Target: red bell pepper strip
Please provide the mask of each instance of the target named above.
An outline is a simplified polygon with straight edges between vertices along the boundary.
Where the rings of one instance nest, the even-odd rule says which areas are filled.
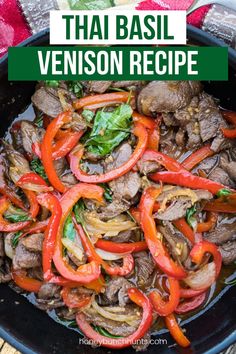
[[[186,347],[190,346],[190,342],[183,333],[176,320],[174,314],[172,314],[165,317],[165,321],[166,325],[169,330],[171,335],[175,340],[179,346],[180,345],[182,347]]]
[[[155,128],[148,132],[148,139],[147,148],[149,149],[158,150],[159,146],[160,138],[160,127],[158,123],[157,122]]]
[[[155,311],[161,316],[167,316],[174,312],[176,309],[179,303],[180,299],[180,292],[179,281],[175,279],[168,277],[169,285],[169,293],[170,291],[169,299],[168,301],[164,301],[159,293],[155,290],[150,293],[149,298],[150,299]]]
[[[147,129],[154,130],[156,128],[156,124],[155,120],[151,118],[141,114],[135,111],[133,111],[132,116],[134,122],[138,122],[145,126]]]
[[[12,272],[12,276],[13,280],[16,284],[18,286],[22,289],[27,291],[29,292],[33,292],[37,293],[40,289],[40,287],[44,284],[41,281],[28,277],[25,270],[14,270],[13,268]]]
[[[196,176],[185,170],[186,171],[172,172],[168,171],[162,172],[158,172],[150,175],[150,177],[153,181],[158,182],[162,182],[181,186],[194,189],[202,189],[207,190],[213,194],[217,194],[218,191],[222,189],[226,189],[227,187],[217,182],[204,178]]]
[[[120,338],[109,338],[102,335],[95,331],[86,319],[85,315],[81,312],[77,312],[76,319],[77,323],[82,332],[89,338],[93,340],[93,342],[108,348],[115,349],[120,349],[131,346],[133,344],[143,337],[147,332],[151,326],[153,317],[152,316],[152,306],[150,301],[146,295],[136,288],[128,289],[128,295],[130,299],[143,309],[142,319],[137,330],[129,336]]]
[[[180,171],[184,170],[180,163],[178,162],[174,159],[160,152],[159,152],[152,150],[146,150],[142,157],[142,160],[140,160],[144,162],[147,161],[154,161],[158,163],[164,167],[169,171],[177,172]]]
[[[19,231],[23,229],[31,223],[31,221],[23,221],[14,223],[10,223],[3,218],[3,214],[6,212],[9,207],[10,203],[7,199],[6,197],[1,197],[0,200],[0,231],[3,232],[14,232]]]
[[[105,285],[105,281],[102,275],[97,279],[94,280],[87,284],[85,284],[73,281],[68,280],[60,276],[56,276],[55,274],[49,281],[49,283],[53,283],[58,285],[61,286],[69,288],[75,288],[81,286],[85,287],[93,290],[97,292],[95,293],[99,293],[103,290],[104,290]]]
[[[141,214],[141,226],[149,249],[155,261],[162,271],[171,277],[178,279],[182,279],[187,276],[186,271],[179,265],[173,261],[167,251],[162,242],[156,227],[154,219],[152,215],[153,211],[153,207],[156,199],[163,189],[161,188],[148,187],[144,192],[141,198],[140,206]]]
[[[135,207],[132,207],[129,211],[132,216],[135,220],[137,224],[140,224],[141,220],[141,214],[139,209]]]
[[[57,174],[53,162],[52,149],[53,141],[58,130],[65,124],[72,120],[72,112],[68,111],[69,112],[64,112],[58,115],[58,117],[52,120],[52,121],[47,128],[46,132],[43,139],[41,147],[42,161],[46,174],[52,186],[57,190],[63,194],[67,189],[63,183],[62,183]]]
[[[44,179],[36,173],[32,172],[31,172],[24,174],[17,182],[17,186],[21,187],[22,189],[39,192],[41,193],[44,192],[48,192],[53,190],[53,188],[48,186]]]
[[[24,233],[19,237],[22,238],[29,234],[35,234],[33,233],[43,232],[45,231],[48,224],[49,219],[47,219],[43,221],[36,221],[36,222],[31,224],[25,228]]]
[[[225,120],[230,123],[236,126],[236,112],[231,111],[227,111],[223,110],[221,112]]]
[[[175,313],[180,314],[184,314],[186,313],[194,310],[201,306],[204,302],[206,298],[206,292],[201,293],[201,294],[191,298],[190,300],[180,303],[175,310]]]
[[[99,256],[96,251],[92,243],[86,235],[81,225],[78,225],[74,219],[74,223],[77,230],[81,239],[83,246],[86,252],[88,258],[90,262],[94,261],[101,265],[103,267],[107,274],[112,275],[126,276],[127,275],[133,270],[134,266],[134,260],[131,254],[124,256],[123,261],[123,266],[116,266],[112,267]]]
[[[225,138],[229,138],[231,139],[236,138],[236,129],[231,129],[223,128],[221,129]]]
[[[180,288],[180,298],[190,298],[198,296],[206,291],[206,289],[200,290],[196,290],[189,288]]]
[[[203,233],[201,232],[207,232],[214,228],[215,224],[216,225],[218,217],[218,214],[213,212],[208,212],[207,219],[207,221],[200,223],[197,226],[197,232]]]
[[[194,244],[196,240],[195,239],[195,235],[193,230],[188,224],[185,219],[186,218],[183,218],[173,221],[174,226],[189,240],[192,244]]]
[[[56,160],[66,156],[77,144],[84,132],[82,131],[78,132],[74,132],[68,133],[66,137],[59,140],[53,145],[53,151],[52,156],[54,160]]]
[[[108,172],[104,174],[96,175],[90,175],[80,169],[80,161],[83,155],[83,149],[78,150],[76,153],[70,153],[70,166],[71,170],[78,180],[82,182],[91,183],[104,183],[113,180],[122,176],[131,170],[136,164],[143,154],[146,148],[147,144],[148,136],[147,131],[144,126],[139,123],[135,123],[134,132],[133,130],[134,135],[138,137],[138,142],[136,147],[134,151],[129,160],[117,168]]]
[[[115,92],[111,93],[101,94],[90,96],[86,96],[75,101],[73,105],[76,110],[78,110],[82,108],[91,109],[89,110],[95,109],[106,106],[108,104],[114,104],[119,103],[126,102],[132,97],[130,93],[131,92]]]
[[[35,219],[39,212],[39,205],[37,201],[36,193],[30,190],[24,190],[24,192],[28,200],[30,206],[29,213],[33,220],[34,219]]]
[[[132,115],[133,120],[134,122],[138,122],[145,126],[148,130],[148,139],[147,148],[149,149],[158,150],[159,143],[160,139],[160,122],[158,122],[151,118],[144,115],[139,114],[139,113],[134,111]]]
[[[213,257],[216,269],[216,278],[217,278],[220,272],[222,264],[222,258],[221,254],[216,245],[210,242],[204,240],[196,244],[195,245],[192,249],[190,253],[190,257],[192,258],[192,261],[198,265],[200,265],[202,261],[203,257],[205,253],[210,253]]]
[[[37,195],[37,199],[40,205],[50,210],[51,214],[47,227],[44,233],[43,247],[42,252],[42,264],[43,268],[44,280],[49,281],[54,275],[52,269],[52,260],[55,246],[56,238],[60,222],[62,215],[62,211],[60,203],[58,199],[52,194],[48,193]]]
[[[128,243],[118,243],[110,241],[99,239],[96,243],[96,247],[109,252],[120,253],[133,253],[143,251],[148,249],[147,245],[145,241],[134,242]]]
[[[53,160],[56,160],[65,157],[77,144],[79,140],[83,134],[83,130],[79,132],[68,132],[65,137],[64,137],[59,140],[53,145],[52,154]],[[41,144],[37,142],[32,145],[32,149],[36,156],[37,155],[41,160]]]
[[[101,272],[100,265],[96,262],[93,261],[87,264],[81,265],[76,271],[68,264],[63,256],[63,248],[61,240],[63,233],[64,224],[73,207],[78,201],[81,198],[95,199],[96,201],[101,202],[103,201],[102,194],[103,196],[103,189],[100,187],[95,185],[85,184],[80,183],[74,186],[65,193],[62,197],[60,201],[61,206],[62,210],[62,215],[60,223],[57,234],[54,254],[53,259],[55,266],[60,274],[66,279],[82,283],[83,284],[87,284],[96,279],[100,276]]]
[[[64,287],[61,292],[61,295],[64,302],[67,307],[72,308],[82,308],[88,305],[91,301],[91,295],[85,294],[79,294],[67,287]]]
[[[189,156],[181,163],[182,167],[189,171],[191,170],[202,161],[206,158],[211,156],[215,154],[215,152],[209,147],[212,145],[208,144],[199,149],[194,152]]]
[[[205,204],[204,206],[204,210],[213,212],[226,213],[236,213],[236,202],[234,205],[232,202],[232,204],[226,201],[226,202],[221,201],[216,199],[216,200],[211,201]]]

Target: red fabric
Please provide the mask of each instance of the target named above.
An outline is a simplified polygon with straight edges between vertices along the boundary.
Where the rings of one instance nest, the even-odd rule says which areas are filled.
[[[188,9],[191,4],[192,4],[193,0],[145,0],[138,4],[137,8],[135,9],[142,10],[184,10]],[[211,6],[205,6],[195,11],[195,12],[188,16],[188,23],[193,25],[197,27],[201,27],[202,23],[203,20],[210,7]]]
[[[16,45],[31,35],[31,33],[23,16],[19,8],[16,0],[0,0],[0,57],[6,53],[8,47]]]

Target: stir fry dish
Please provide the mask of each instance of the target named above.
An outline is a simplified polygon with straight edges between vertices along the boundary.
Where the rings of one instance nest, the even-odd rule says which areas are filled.
[[[167,328],[177,344],[183,347],[191,346],[191,334],[182,329],[181,320],[203,308],[216,288],[223,270],[229,267],[236,259],[236,151],[235,147],[236,127],[236,113],[221,108],[217,100],[205,92],[200,82],[182,81],[162,82],[121,81],[71,82],[46,81],[37,84],[32,100],[35,116],[32,120],[15,120],[5,138],[1,140],[0,209],[0,282],[7,282],[20,293],[31,294],[37,307],[48,312],[53,311],[60,320],[69,322],[94,344],[116,349],[132,346],[138,350],[148,346],[152,334],[162,327]]]

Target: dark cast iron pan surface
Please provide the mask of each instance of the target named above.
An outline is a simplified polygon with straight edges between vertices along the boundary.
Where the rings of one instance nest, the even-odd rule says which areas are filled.
[[[0,336],[23,353],[31,354],[35,353],[46,354],[95,354],[109,354],[113,351],[103,348],[94,348],[79,343],[79,334],[63,326],[52,319],[44,312],[36,308],[25,298],[16,293],[6,285],[0,285]],[[189,322],[182,322],[192,343],[191,348],[183,349],[173,345],[173,342],[168,333],[157,334],[156,338],[167,339],[169,345],[151,345],[145,353],[150,354],[214,354],[218,353],[236,341],[236,287],[227,286],[221,294],[210,303],[205,309]],[[29,105],[31,96],[34,91],[35,82],[22,82],[8,83],[7,78],[7,56],[0,60],[0,136],[3,136],[14,118]],[[205,89],[216,97],[220,99],[221,105],[227,108],[236,110],[236,52],[229,50],[229,82],[211,82],[205,83]],[[189,26],[188,31],[189,42],[194,44],[222,46],[222,42],[195,28]],[[47,30],[25,41],[22,45],[29,46],[29,45],[40,46],[48,44],[48,32]],[[134,354],[134,349],[129,348],[120,351],[124,354]],[[209,66],[215,64],[209,62]]]

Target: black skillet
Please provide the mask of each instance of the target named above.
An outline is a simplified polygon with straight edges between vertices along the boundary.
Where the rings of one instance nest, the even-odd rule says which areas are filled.
[[[44,312],[37,309],[24,298],[13,291],[6,285],[0,285],[0,336],[23,353],[31,354],[36,353],[49,354],[95,354],[108,354],[112,351],[104,348],[94,349],[87,345],[80,344],[78,333],[57,323]],[[146,354],[174,354],[178,353],[185,354],[212,354],[219,353],[236,341],[236,288],[227,286],[222,294],[208,305],[201,315],[196,315],[194,319],[183,325],[192,344],[191,349],[182,349],[174,345],[168,333],[157,334],[154,338],[167,339],[168,345],[158,344],[149,346]],[[0,136],[3,136],[14,118],[29,105],[31,96],[34,91],[35,82],[22,82],[8,83],[7,78],[7,56],[0,61]],[[205,83],[205,89],[216,97],[220,99],[221,105],[229,109],[236,110],[236,52],[229,49],[229,82],[211,82]],[[200,30],[188,27],[188,38],[190,43],[212,46],[223,46],[223,43]],[[48,44],[48,31],[46,30],[25,41],[22,45],[27,46],[40,46]],[[123,349],[122,353],[127,354],[135,353],[133,349]],[[215,64],[209,61],[209,66]]]

